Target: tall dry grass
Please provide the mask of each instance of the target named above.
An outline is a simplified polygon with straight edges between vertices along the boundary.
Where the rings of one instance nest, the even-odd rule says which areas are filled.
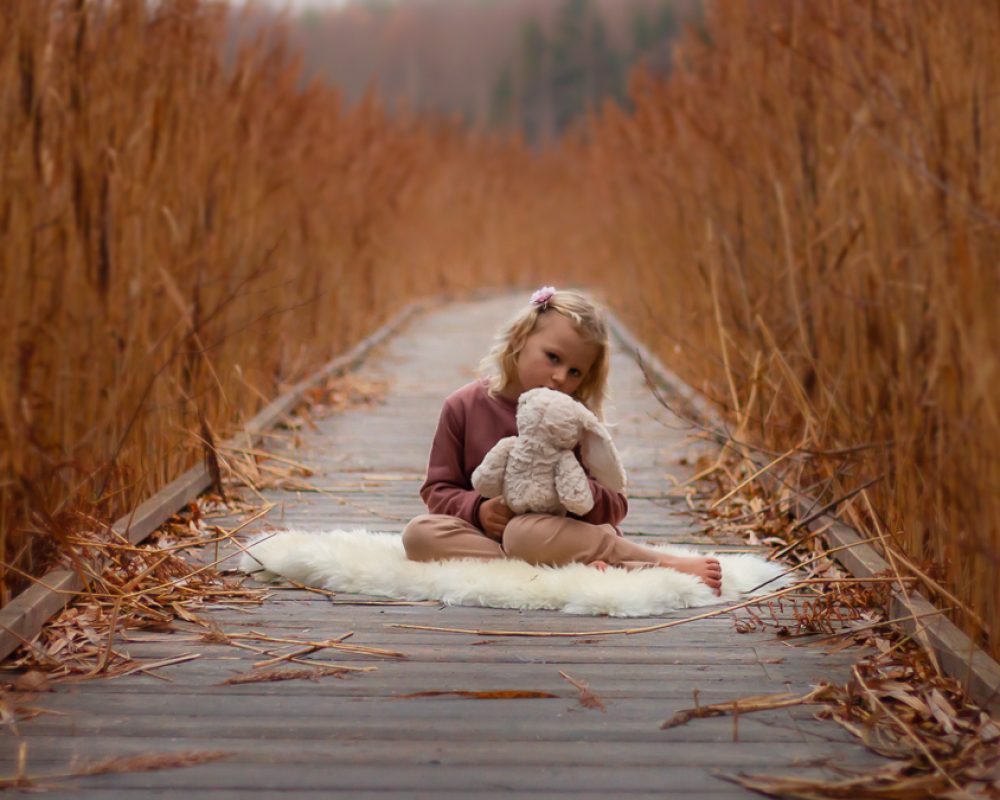
[[[452,124],[412,119],[389,120],[373,96],[345,111],[334,89],[301,85],[295,59],[276,44],[251,44],[225,69],[222,64],[223,9],[193,0],[84,2],[75,0],[16,0],[0,7],[0,205],[0,521],[0,601],[20,587],[19,573],[36,573],[75,525],[115,519],[198,460],[205,440],[223,436],[302,374],[351,345],[416,295],[509,278],[496,264],[490,277],[472,260],[455,272],[453,251],[439,240],[449,230],[418,231],[417,219],[439,207],[461,207],[478,187],[462,180],[483,143],[464,137]],[[405,231],[416,231],[435,258],[412,258]]]
[[[588,239],[575,257],[583,277],[606,286],[613,304],[672,365],[726,409],[740,437],[780,452],[800,447],[801,478],[832,499],[881,475],[876,485],[847,504],[847,518],[874,535],[882,529],[911,560],[929,567],[971,612],[958,615],[969,630],[1000,654],[1000,415],[997,346],[1000,336],[1000,66],[993,47],[1000,38],[1000,13],[996,4],[843,0],[828,2],[742,0],[712,5],[707,40],[689,35],[670,81],[633,80],[634,114],[608,108],[563,158],[588,164],[587,177],[566,173],[589,188]]]
[[[733,0],[711,6],[705,36],[688,35],[670,80],[633,79],[633,110],[604,109],[551,151],[530,154],[519,143],[481,140],[445,123],[412,117],[387,119],[373,97],[347,111],[329,88],[298,86],[294,63],[279,48],[252,47],[227,71],[218,63],[220,20],[209,6],[175,0],[150,11],[138,0],[91,3],[23,0],[0,9],[0,90],[0,379],[0,519],[6,560],[30,568],[83,514],[106,520],[135,504],[200,457],[201,436],[226,433],[286,383],[358,339],[409,298],[425,293],[490,285],[578,282],[598,286],[629,324],[672,366],[725,410],[739,439],[780,453],[796,447],[797,479],[831,499],[878,480],[844,505],[847,518],[872,534],[884,529],[908,558],[928,568],[967,610],[958,619],[995,654],[1000,656],[1000,504],[1000,417],[996,400],[1000,234],[1000,61],[991,56],[1000,20],[993,2]]]

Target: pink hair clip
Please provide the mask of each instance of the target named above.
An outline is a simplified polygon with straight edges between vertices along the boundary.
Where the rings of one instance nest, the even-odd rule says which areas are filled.
[[[531,295],[530,302],[535,305],[541,306],[541,310],[545,310],[549,301],[556,292],[556,288],[548,285],[537,290]]]

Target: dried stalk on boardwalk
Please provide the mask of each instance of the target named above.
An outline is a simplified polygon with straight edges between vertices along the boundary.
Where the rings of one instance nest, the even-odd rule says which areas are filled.
[[[606,712],[606,706],[599,696],[594,693],[589,687],[586,682],[576,679],[564,672],[560,670],[559,675],[574,686],[579,691],[579,701],[580,705],[586,708],[596,709],[604,713]]]
[[[743,536],[760,541],[754,530],[734,529],[728,522],[748,505],[764,513],[758,517],[774,553],[819,575],[796,583],[797,592],[745,606],[734,623],[738,632],[769,631],[800,646],[827,645],[831,652],[853,647],[859,658],[846,685],[819,684],[806,692],[739,697],[711,704],[698,704],[678,711],[661,725],[664,730],[714,716],[733,715],[735,741],[739,716],[799,706],[818,706],[815,717],[837,722],[872,751],[895,762],[841,779],[806,779],[762,774],[721,776],[757,791],[781,797],[812,798],[883,798],[990,797],[1000,792],[1000,725],[970,701],[957,681],[943,677],[928,650],[893,626],[902,620],[885,618],[888,587],[905,586],[915,581],[898,574],[863,580],[847,578],[829,556],[835,551],[825,549],[821,537],[803,537],[798,522],[783,510],[793,498],[786,493],[774,499],[765,486],[755,483],[761,471],[735,448],[715,458],[710,467],[700,471],[702,482],[688,485],[696,515],[701,515],[711,536]]]
[[[27,742],[20,745],[15,775],[0,778],[0,789],[17,789],[43,791],[51,784],[81,777],[132,772],[144,772],[195,766],[214,762],[229,757],[230,753],[223,751],[184,751],[169,753],[155,753],[116,757],[79,765],[65,771],[33,774],[27,771],[28,751]]]
[[[24,642],[20,655],[9,666],[42,670],[52,679],[82,680],[87,678],[124,676],[140,672],[152,674],[159,668],[199,657],[195,652],[149,662],[140,662],[129,657],[117,640],[127,631],[147,630],[170,631],[177,619],[200,626],[209,625],[197,611],[208,603],[259,604],[265,592],[242,587],[240,580],[224,576],[219,570],[218,544],[230,539],[234,533],[209,524],[205,516],[214,506],[208,497],[172,518],[145,545],[135,546],[99,533],[77,534],[72,538],[71,563],[87,577],[88,589],[72,604],[49,622],[34,642]],[[207,555],[207,564],[184,552]]]
[[[880,655],[855,668],[853,680],[844,687],[823,685],[797,701],[823,704],[817,717],[833,719],[875,752],[892,759],[893,763],[840,780],[821,780],[762,775],[723,776],[742,785],[773,796],[804,798],[939,798],[995,797],[1000,789],[1000,727],[988,715],[964,703],[957,684],[938,678],[920,652],[912,647],[896,653],[892,659]],[[740,712],[756,710],[752,697],[710,707],[715,714],[739,706]],[[695,709],[690,716],[704,716]],[[689,718],[677,718],[677,725]]]
[[[787,692],[774,694],[741,697],[735,700],[706,705],[697,705],[692,708],[680,710],[661,724],[660,728],[664,730],[685,724],[691,720],[729,714],[743,714],[756,711],[769,710],[816,702],[827,693],[827,687],[821,687],[802,695]]]

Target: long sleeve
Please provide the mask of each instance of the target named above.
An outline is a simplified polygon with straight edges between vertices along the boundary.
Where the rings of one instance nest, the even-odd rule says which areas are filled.
[[[460,517],[479,529],[478,510],[484,499],[472,489],[470,480],[463,467],[465,458],[465,408],[459,403],[446,403],[442,410],[430,452],[426,479],[420,490],[420,495],[431,514],[443,514]]]
[[[517,401],[489,395],[484,384],[476,381],[457,390],[445,399],[431,446],[426,477],[419,493],[430,513],[459,517],[482,531],[478,517],[480,507],[485,500],[472,486],[471,476],[490,450],[503,438],[517,435],[516,415]],[[628,505],[625,496],[608,490],[588,474],[589,483],[595,500],[594,508],[580,519],[594,524],[617,524],[626,516]],[[575,453],[579,461],[579,448]]]
[[[594,478],[588,476],[590,487],[594,497],[594,506],[588,513],[580,517],[583,521],[593,524],[611,524],[617,527],[626,516],[628,512],[628,502],[626,496],[622,493],[613,492],[602,485]]]

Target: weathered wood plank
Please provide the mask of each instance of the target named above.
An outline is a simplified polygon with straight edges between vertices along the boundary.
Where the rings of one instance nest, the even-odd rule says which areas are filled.
[[[177,682],[165,683],[149,681],[142,685],[115,681],[116,688],[93,690],[91,696],[134,695],[155,707],[157,699],[182,695],[199,697],[206,706],[223,704],[244,696],[268,697],[272,702],[288,697],[333,698],[393,698],[416,691],[490,691],[511,690],[552,692],[570,704],[576,702],[576,696],[567,692],[568,682],[555,683],[558,677],[545,679],[519,675],[443,676],[424,676],[420,682],[401,684],[399,678],[383,670],[367,673],[325,677],[316,681],[273,682],[225,685],[224,680],[250,671],[249,667],[242,670],[199,671],[185,676],[187,683],[179,688]],[[607,706],[623,700],[639,700],[661,709],[664,717],[678,708],[693,706],[696,691],[700,703],[724,702],[759,692],[760,682],[739,682],[728,678],[615,681],[596,677],[590,672],[574,669],[566,673],[578,680],[585,680]],[[811,684],[807,680],[791,684],[775,686],[774,691],[807,691]],[[53,701],[45,700],[46,708]],[[105,710],[99,706],[94,713]]]
[[[32,702],[54,713],[19,723],[22,736],[0,739],[0,765],[13,768],[22,741],[39,771],[71,759],[199,749],[231,750],[232,760],[190,769],[83,779],[49,796],[118,798],[175,797],[346,797],[496,797],[518,794],[543,797],[755,797],[712,776],[716,769],[789,770],[831,755],[841,764],[870,764],[874,759],[837,725],[812,719],[813,706],[744,715],[736,724],[729,718],[705,719],[662,732],[659,723],[694,702],[715,702],[768,691],[805,690],[811,680],[844,678],[852,655],[793,647],[766,634],[736,634],[731,614],[638,636],[623,634],[561,638],[513,638],[440,633],[390,627],[396,623],[549,632],[622,630],[691,616],[706,609],[682,610],[653,619],[614,619],[467,607],[346,605],[366,598],[340,594],[331,601],[312,593],[276,588],[260,607],[213,604],[197,612],[230,632],[257,630],[284,637],[323,639],[354,631],[349,643],[400,650],[410,657],[402,661],[326,651],[317,658],[378,670],[318,680],[220,686],[227,676],[248,672],[261,655],[191,640],[205,629],[185,624],[169,641],[117,642],[116,647],[144,660],[198,651],[201,658],[157,671],[170,682],[142,675],[64,685]],[[418,321],[408,337],[392,341],[370,372],[393,380],[386,404],[319,419],[315,431],[299,431],[300,448],[277,440],[276,450],[316,470],[308,480],[328,492],[265,491],[278,507],[246,530],[248,534],[286,525],[320,529],[358,526],[399,532],[411,516],[424,510],[417,495],[442,398],[467,380],[509,304],[494,302],[459,306]],[[683,431],[656,423],[670,416],[650,399],[635,365],[618,353],[613,358],[616,434],[637,498],[624,528],[642,541],[693,542],[705,549],[718,545],[687,515],[683,498],[669,496],[668,472],[683,481],[692,467],[675,463],[679,454],[693,453]],[[448,696],[401,699],[400,695],[424,691],[491,691],[512,689],[551,692],[556,698],[485,701]],[[560,670],[586,682],[606,703],[606,714],[579,706],[577,691],[558,674]],[[214,524],[240,525],[241,517],[215,517]],[[195,559],[215,556],[210,548]]]
[[[305,740],[301,741],[218,738],[213,743],[214,748],[232,753],[232,762],[239,763],[254,760],[264,763],[307,763],[316,759],[331,765],[348,764],[372,766],[435,762],[445,766],[573,766],[594,764],[595,749],[586,742],[532,742],[528,748],[523,741],[489,742],[467,741],[460,744],[436,741]],[[747,742],[722,741],[709,748],[697,741],[673,741],[666,744],[662,742],[605,742],[600,745],[599,755],[602,764],[623,767],[701,766],[706,767],[767,767],[778,755],[783,765],[795,765],[825,755],[836,757],[839,764],[861,765],[878,762],[877,756],[853,746],[829,742],[783,742],[777,755],[770,747],[748,746]],[[110,755],[131,756],[149,752],[152,745],[162,754],[190,749],[190,741],[178,737],[153,739],[109,735],[80,738],[49,736],[26,736],[32,764],[63,763],[73,758],[98,758]],[[9,746],[0,749],[0,764],[5,765],[12,762]]]
[[[439,716],[459,716],[470,713],[488,713],[495,718],[552,718],[577,705],[578,693],[552,669],[550,675],[532,679],[504,676],[468,677],[460,684],[454,676],[420,681],[425,690],[416,690],[412,684],[399,686],[391,694],[344,696],[338,691],[341,681],[316,684],[329,690],[310,693],[277,692],[282,698],[280,713],[282,718],[307,717],[332,713],[350,713],[353,708],[364,707],[367,714],[399,719],[422,718],[430,711]],[[173,693],[169,694],[171,714],[194,716],[215,716],[221,719],[255,716],[273,708],[275,694],[226,692],[229,686],[221,686],[213,693]],[[98,713],[141,715],[160,705],[149,693],[88,693],[62,693],[46,699],[46,709],[64,714],[67,721]],[[634,718],[661,721],[679,708],[692,705],[691,689],[676,691],[664,698],[652,697],[643,692],[613,696],[613,689],[595,688],[596,679],[585,678],[597,694],[605,698],[609,713],[616,719]],[[407,697],[415,691],[505,691],[509,690],[544,692],[556,697],[488,701],[451,696]],[[742,684],[723,678],[714,685],[714,699],[735,698],[754,688],[753,681]],[[370,674],[348,679],[360,689],[366,688]],[[705,681],[698,689],[706,694],[714,682]],[[671,691],[668,683],[663,691]]]
[[[611,700],[605,713],[581,708],[573,696],[563,695],[553,699],[509,700],[479,700],[445,696],[401,699],[392,697],[290,696],[239,695],[213,703],[197,696],[169,695],[169,702],[159,703],[128,695],[80,696],[77,705],[63,707],[52,701],[50,707],[60,715],[46,714],[30,722],[31,734],[68,735],[116,734],[126,730],[132,735],[155,738],[170,736],[257,738],[272,735],[278,738],[309,737],[321,733],[331,739],[346,738],[397,740],[411,735],[428,736],[437,728],[440,737],[461,742],[469,737],[491,741],[529,740],[686,741],[721,741],[732,739],[733,720],[718,717],[660,732],[659,724],[678,710],[692,705],[690,697],[652,701],[648,698]],[[837,726],[811,719],[814,709],[805,707],[747,714],[739,719],[739,738],[745,742],[801,740],[801,730],[818,727],[824,738],[845,742],[850,736]],[[270,721],[270,727],[247,724],[252,718]],[[429,684],[428,689],[440,689],[442,684]],[[485,685],[484,689],[509,688]]]
[[[645,651],[640,648],[593,648],[589,649],[546,648],[491,650],[486,647],[448,648],[441,646],[424,646],[411,644],[394,651],[406,654],[411,665],[434,664],[433,669],[449,668],[458,664],[497,665],[529,663],[566,666],[581,664],[631,666],[654,666],[661,675],[696,672],[733,678],[744,677],[749,680],[765,680],[769,674],[756,662],[739,662],[735,664],[684,664],[680,670],[675,665],[665,662],[663,653]],[[320,656],[322,660],[336,660],[352,664],[386,665],[386,658],[340,651],[330,651]],[[176,648],[147,646],[143,648],[128,647],[128,651],[133,657],[166,658],[176,654]],[[231,648],[216,648],[212,650],[202,649],[202,660],[236,658],[243,662],[262,660],[264,656],[235,656]],[[391,642],[385,642],[381,647],[393,646]]]
[[[95,790],[103,800],[144,800],[149,797],[158,800],[191,800],[195,798],[208,798],[212,800],[241,800],[245,798],[272,798],[277,790],[273,788],[242,787],[238,789],[161,788],[147,785],[146,787],[101,787]],[[470,789],[434,789],[426,791],[416,785],[403,790],[391,790],[354,788],[342,791],[337,789],[300,790],[281,787],[280,794],[282,800],[312,800],[334,798],[384,800],[434,800],[470,797]],[[760,796],[737,787],[722,785],[717,782],[702,789],[680,792],[671,792],[671,796],[698,798],[739,798],[751,800]],[[607,800],[609,792],[605,790],[592,792],[570,787],[564,793],[555,788],[543,792],[531,791],[531,800],[566,800],[570,798],[586,800]],[[85,779],[78,779],[70,784],[78,787],[65,792],[46,790],[46,800],[73,800],[85,796],[82,784]],[[663,800],[663,789],[658,789],[652,792],[615,792],[615,794],[634,800]],[[476,788],[475,795],[476,800],[496,800],[512,796],[508,790],[490,791]]]
[[[632,766],[626,769],[588,765],[559,766],[547,765],[528,768],[505,766],[446,766],[433,764],[408,764],[400,767],[388,765],[373,769],[367,766],[312,764],[293,764],[296,790],[328,790],[342,792],[365,790],[399,791],[419,787],[426,790],[478,792],[484,790],[530,793],[557,785],[566,793],[583,789],[623,795],[639,792],[699,793],[719,789],[726,790],[732,785],[707,773],[703,767],[673,766],[667,774],[659,767]],[[222,760],[208,765],[147,773],[108,774],[78,780],[78,785],[92,791],[102,791],[108,788],[142,788],[146,787],[194,789],[211,785],[213,791],[250,788],[279,791],[287,786],[286,770],[272,764],[232,763]],[[835,773],[799,767],[795,774],[831,777]]]

